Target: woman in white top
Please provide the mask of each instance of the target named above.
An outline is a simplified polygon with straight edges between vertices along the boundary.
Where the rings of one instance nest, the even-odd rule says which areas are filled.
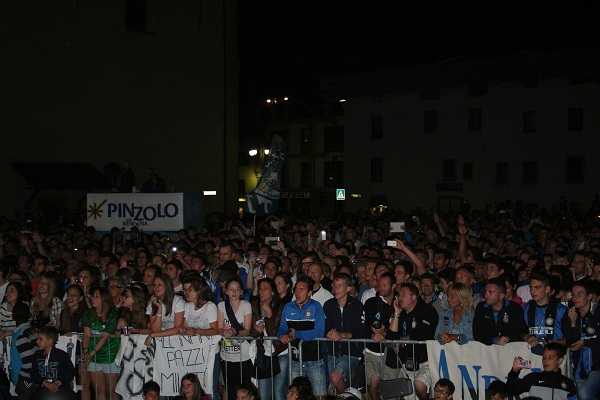
[[[149,325],[151,332],[145,341],[146,345],[150,345],[152,337],[164,337],[179,334],[179,327],[183,326],[185,302],[180,296],[176,295],[170,278],[162,273],[154,277],[153,294],[150,301],[147,306],[146,313],[149,317]]]
[[[225,337],[221,344],[221,358],[222,362],[221,369],[226,386],[227,394],[223,397],[228,400],[236,400],[236,385],[240,382],[249,381],[253,373],[254,368],[250,359],[250,343],[246,340],[236,340],[235,336],[248,336],[252,318],[252,310],[249,301],[242,300],[243,296],[243,288],[241,280],[236,277],[226,282],[225,287],[228,298],[218,304],[218,333]],[[234,324],[230,315],[234,316],[238,323]]]
[[[213,294],[209,286],[201,277],[188,282],[183,283],[184,292],[187,302],[184,309],[184,322],[183,326],[179,328],[179,332],[190,336],[195,335],[216,335],[218,332],[217,313],[218,315],[217,307],[213,300]]]

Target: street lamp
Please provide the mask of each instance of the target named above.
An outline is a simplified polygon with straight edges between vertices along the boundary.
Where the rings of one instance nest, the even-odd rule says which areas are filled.
[[[253,149],[249,150],[249,155],[252,157],[259,155],[260,159],[260,165],[258,170],[255,165],[254,172],[254,173],[257,179],[259,179],[262,175],[262,166],[264,165],[265,157],[269,154],[270,150],[266,148],[265,149],[263,144],[262,146],[261,144],[260,149]]]

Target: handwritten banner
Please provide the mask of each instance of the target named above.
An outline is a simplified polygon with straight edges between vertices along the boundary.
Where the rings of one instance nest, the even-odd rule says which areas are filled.
[[[156,338],[149,347],[144,344],[147,335],[131,335],[127,340],[121,358],[121,371],[117,385],[116,392],[126,398],[142,400],[142,385],[149,380],[155,380],[161,387],[161,396],[175,396],[179,394],[181,379],[186,373],[193,373],[197,375],[204,390],[207,394],[212,394],[212,387],[215,356],[218,350],[219,336],[190,336],[180,335]]]
[[[161,396],[174,396],[179,394],[181,379],[186,373],[193,373],[197,375],[206,394],[212,395],[214,362],[218,347],[220,336],[193,336],[177,335],[157,339],[154,367],[154,376],[161,388]]]

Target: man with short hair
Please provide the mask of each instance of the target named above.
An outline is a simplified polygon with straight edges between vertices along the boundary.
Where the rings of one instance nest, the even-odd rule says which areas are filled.
[[[600,260],[596,260],[592,267],[592,279],[596,281],[600,281]]]
[[[155,276],[156,276],[162,273],[162,271],[160,267],[156,265],[151,265],[144,269],[143,279],[143,283],[147,288],[149,293],[153,293],[154,281]]]
[[[400,287],[397,300],[393,302],[394,312],[388,330],[388,340],[409,340],[420,341],[433,340],[439,317],[438,313],[433,306],[425,303],[419,296],[419,289],[413,283],[403,283]],[[397,358],[410,370],[415,371],[414,383],[416,396],[423,400],[428,398],[428,392],[431,382],[426,345],[421,344],[401,346],[397,354],[393,349],[388,349],[388,354],[385,371],[388,376],[384,376],[384,379],[393,379],[399,377]]]
[[[183,286],[181,281],[180,276],[183,270],[183,265],[179,260],[175,259],[168,262],[165,268],[164,273],[170,278],[173,285],[174,291],[177,294],[183,294]]]
[[[365,314],[365,326],[368,337],[371,332],[371,338],[377,342],[383,341],[387,335],[386,329],[389,325],[390,319],[394,309],[393,304],[396,286],[394,275],[388,272],[381,275],[377,283],[378,287],[378,295],[367,300],[364,306]],[[379,382],[384,373],[381,370],[381,358],[384,354],[384,347],[379,343],[367,343],[365,347],[365,366],[368,391],[371,400],[379,400]]]
[[[321,352],[319,350],[319,342],[314,339],[323,337],[325,329],[325,319],[323,309],[319,303],[311,298],[314,283],[310,277],[300,274],[294,288],[295,300],[286,304],[283,309],[280,326],[276,335],[284,345],[292,344],[293,351],[292,356],[292,379],[300,375],[299,356],[299,346],[302,339],[302,353],[304,365],[303,371],[306,377],[310,379],[313,386],[313,394],[321,399],[326,395],[325,376],[325,371]]]
[[[486,256],[485,272],[485,276],[486,280],[490,280],[490,279],[499,277],[504,271],[504,262],[501,257],[495,256]]]
[[[300,264],[302,273],[303,273],[308,276],[308,268],[311,264],[321,262],[320,258],[316,252],[312,251],[306,251],[301,254],[300,258],[301,262]]]
[[[572,300],[574,307],[568,310],[565,336],[569,347],[579,398],[580,400],[595,399],[600,387],[600,318],[591,311],[592,289],[588,282],[577,281],[572,288]]]
[[[324,275],[323,272],[323,266],[319,263],[312,263],[308,268],[308,276],[313,280],[314,284],[311,297],[312,299],[318,301],[324,307],[325,302],[333,297],[332,293],[328,291],[328,290],[321,286],[321,281]]]
[[[523,311],[520,305],[505,298],[506,292],[506,284],[503,278],[493,278],[487,284],[485,288],[485,302],[482,302],[476,307],[473,322],[473,332],[475,340],[487,345],[495,344],[498,345],[505,345],[510,342],[521,341],[523,336],[527,333],[527,327],[524,320]]]
[[[575,282],[586,280],[588,279],[588,260],[586,251],[579,251],[575,252],[572,258],[570,266],[573,272]]]
[[[363,293],[370,288],[375,288],[377,282],[377,278],[375,274],[375,269],[377,265],[377,259],[368,259],[365,261],[360,261],[358,265],[365,265],[365,284],[359,287],[359,298],[362,298]]]
[[[519,373],[524,368],[523,363],[524,360],[520,357],[515,357],[512,368],[508,375],[507,383],[508,394],[517,395],[527,391],[530,396],[537,396],[542,399],[562,399],[577,400],[577,389],[575,384],[572,380],[561,374],[559,367],[562,364],[566,351],[565,347],[558,343],[552,342],[545,345],[543,352],[543,372],[531,372],[523,378],[519,380]]]
[[[453,400],[453,394],[455,391],[455,385],[449,380],[445,378],[440,378],[436,383],[434,389],[434,400]]]
[[[478,304],[484,300],[480,293],[473,291],[473,285],[475,284],[474,273],[472,269],[466,266],[457,269],[455,277],[455,282],[464,284],[468,287],[472,294],[474,306],[476,308]]]
[[[422,300],[426,303],[431,305],[435,307],[434,304],[439,301],[441,301],[439,298],[439,293],[435,291],[436,286],[435,283],[435,276],[429,273],[424,273],[419,278],[419,286]]]
[[[326,337],[333,341],[328,343],[328,369],[332,383],[338,393],[344,392],[346,388],[346,382],[350,377],[362,356],[362,345],[358,343],[340,343],[339,339],[358,339],[363,338],[365,333],[364,324],[364,310],[362,302],[348,295],[352,284],[352,278],[343,272],[335,276],[332,287],[334,298],[327,300],[324,305]]]
[[[558,300],[554,299],[550,295],[550,279],[549,275],[541,271],[533,271],[530,276],[530,280],[529,284],[532,298],[524,307],[524,317],[529,330],[528,334],[523,337],[528,343],[534,353],[540,355],[543,350],[543,344],[550,341],[557,342],[563,345],[566,343],[563,333],[562,326],[562,322],[567,310]]]
[[[152,259],[152,264],[157,266],[163,270],[167,262],[167,257],[161,254],[156,254]]]
[[[382,274],[391,272],[388,266],[383,262],[379,262],[381,263],[378,263],[375,269],[375,276],[377,280],[378,281]],[[364,291],[361,297],[361,301],[364,305],[368,299],[376,296],[377,292],[375,287],[368,289]]]
[[[448,251],[444,249],[440,248],[436,248],[433,253],[433,268],[436,273],[449,266],[450,262],[450,255]]]
[[[396,278],[396,284],[399,285],[406,283],[411,276],[413,271],[413,265],[409,261],[401,260],[397,262],[394,268],[394,274]]]
[[[437,274],[439,281],[439,287],[441,291],[438,296],[438,301],[434,302],[433,306],[438,313],[446,310],[449,308],[448,303],[447,293],[449,286],[453,284],[455,280],[456,272],[456,268],[445,268]]]

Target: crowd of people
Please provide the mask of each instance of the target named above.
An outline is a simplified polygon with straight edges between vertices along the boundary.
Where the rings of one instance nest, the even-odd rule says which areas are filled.
[[[148,345],[154,338],[175,335],[221,335],[222,339],[213,376],[212,398],[240,399],[238,384],[256,378],[262,399],[282,400],[290,397],[289,380],[303,375],[309,379],[311,395],[319,399],[359,388],[364,399],[379,400],[379,382],[403,376],[403,369],[414,372],[414,391],[419,399],[452,398],[453,382],[431,382],[426,346],[385,346],[387,340],[438,340],[441,344],[478,342],[499,347],[515,341],[527,341],[532,353],[542,355],[545,378],[535,381],[528,375],[519,380],[519,372],[528,365],[526,353],[507,368],[508,380],[489,387],[500,398],[525,392],[545,398],[595,399],[600,388],[600,344],[597,334],[600,324],[596,309],[600,288],[600,220],[597,215],[574,215],[565,210],[555,213],[505,207],[496,212],[464,209],[455,213],[346,214],[335,220],[302,220],[291,215],[259,221],[256,226],[236,218],[212,218],[205,228],[188,227],[171,236],[116,228],[101,235],[91,226],[44,221],[0,219],[0,336],[12,336],[11,379],[22,398],[72,387],[73,374],[60,378],[56,364],[46,362],[41,382],[36,366],[41,353],[47,361],[56,335],[82,334],[78,370],[85,400],[94,392],[97,400],[114,399],[119,366],[115,364],[120,335],[144,334]],[[559,366],[568,347],[574,370],[561,373]],[[252,357],[248,336],[276,338],[260,340],[256,357]],[[367,339],[364,344],[344,339]],[[185,385],[196,387],[192,377]],[[573,376],[576,384],[564,375]]]

